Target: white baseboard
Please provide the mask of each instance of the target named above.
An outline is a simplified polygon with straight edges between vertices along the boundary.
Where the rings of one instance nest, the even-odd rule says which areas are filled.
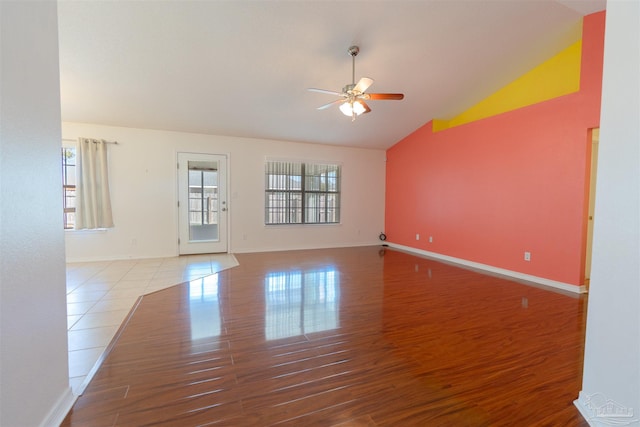
[[[72,391],[71,387],[68,387],[55,404],[40,425],[40,427],[57,427],[62,423],[74,404],[77,398]]]
[[[586,293],[586,286],[578,286],[566,283],[509,270],[488,265],[445,255],[388,242],[386,243],[389,247],[435,259],[440,260],[458,265],[480,270],[495,274],[512,278],[522,281],[529,282],[577,294]]]
[[[150,256],[142,255],[138,256],[124,255],[101,256],[81,257],[66,257],[66,262],[69,263],[100,262],[115,261],[143,260],[147,259],[170,258],[180,256],[177,254],[170,255],[164,255]]]
[[[326,249],[358,247],[373,246],[380,245],[379,241],[372,240],[371,242],[362,242],[343,244],[333,244],[319,245],[315,244],[303,245],[299,245],[288,247],[276,246],[272,247],[250,248],[242,248],[238,249],[234,248],[233,253],[236,254],[252,253],[275,252],[306,250]]]
[[[582,392],[580,392],[579,398],[575,400],[574,401],[573,403],[579,411],[582,416],[585,420],[590,426],[594,426],[590,420],[591,416],[591,411],[586,408],[581,400],[583,396]]]
[[[638,425],[639,421],[638,415],[634,415],[634,410],[606,397],[603,393],[599,393],[588,394],[580,390],[578,398],[573,402],[585,420],[589,425],[594,427],[613,426],[621,426]]]

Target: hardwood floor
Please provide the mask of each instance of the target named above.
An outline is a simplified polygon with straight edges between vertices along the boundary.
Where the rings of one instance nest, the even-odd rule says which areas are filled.
[[[142,297],[117,335],[100,369],[67,417],[62,426],[143,426],[147,425],[222,426],[588,426],[572,403],[580,391],[586,314],[586,297],[553,292],[380,247],[337,249],[236,255],[240,266],[200,280],[185,283]]]

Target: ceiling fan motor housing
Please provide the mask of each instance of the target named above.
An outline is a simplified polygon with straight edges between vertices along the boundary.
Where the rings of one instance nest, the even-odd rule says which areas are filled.
[[[345,93],[352,93],[355,87],[355,84],[352,83],[352,84],[345,85],[342,90],[344,94]]]

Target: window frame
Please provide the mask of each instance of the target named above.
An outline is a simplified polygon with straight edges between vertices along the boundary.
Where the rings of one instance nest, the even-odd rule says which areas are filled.
[[[334,161],[318,161],[266,158],[265,163],[265,181],[264,222],[265,226],[314,225],[337,225],[341,223],[342,173],[342,164]],[[271,176],[280,176],[287,180],[283,188],[273,188],[270,184]],[[287,171],[296,170],[300,173],[292,173],[288,172],[279,174],[273,173],[274,164],[279,164]],[[322,202],[319,206],[310,207],[309,202],[313,196]],[[325,168],[324,173],[308,174],[308,169]],[[324,185],[325,189],[314,189],[311,181],[319,178],[317,187]],[[299,187],[290,185],[291,181],[296,181],[291,177],[299,177]],[[276,196],[280,196],[279,201],[282,205],[278,207],[274,204]],[[292,206],[292,201],[299,201],[300,206]],[[277,216],[284,217],[284,220],[277,221]],[[311,216],[316,217],[314,221],[309,220]],[[335,176],[329,176],[331,172],[335,172]],[[329,185],[329,181],[333,181],[333,185]],[[295,220],[298,214],[299,220]],[[277,209],[281,209],[278,214]]]
[[[76,198],[75,192],[78,184],[69,184],[67,179],[68,173],[67,167],[72,166],[75,173],[77,166],[77,154],[78,156],[77,144],[73,143],[62,143],[61,150],[61,169],[62,186],[63,220],[63,226],[64,230],[75,230],[75,218],[76,208],[75,206],[71,207],[67,206],[67,195],[68,191],[72,191],[74,194],[70,197]],[[68,165],[66,154],[65,156],[66,151],[71,149],[73,149],[75,161],[73,165]],[[67,214],[73,214],[73,221],[67,221]],[[73,181],[77,181],[77,173]]]

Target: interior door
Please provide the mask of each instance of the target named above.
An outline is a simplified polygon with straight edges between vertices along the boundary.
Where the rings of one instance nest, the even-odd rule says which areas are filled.
[[[225,155],[220,155],[185,153],[178,153],[178,164],[179,254],[223,253],[228,251],[227,242],[228,237],[227,220],[228,209],[226,196],[227,192],[227,159]]]

